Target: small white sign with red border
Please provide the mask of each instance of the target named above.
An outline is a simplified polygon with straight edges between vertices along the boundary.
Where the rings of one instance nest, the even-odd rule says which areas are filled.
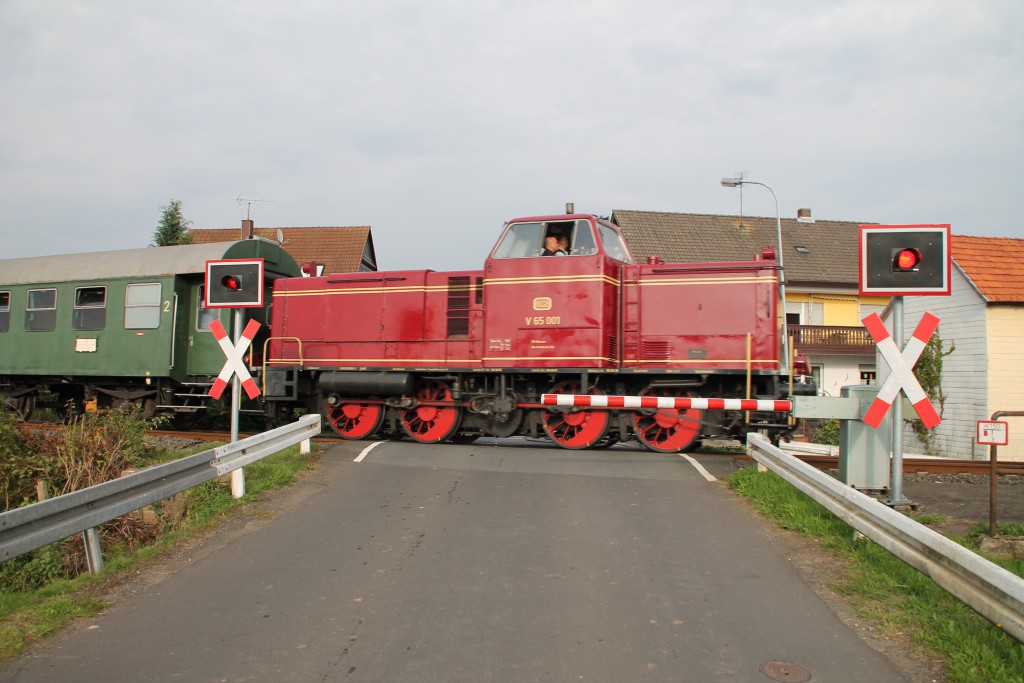
[[[1004,421],[977,421],[977,435],[976,440],[979,445],[1008,445],[1008,423]]]

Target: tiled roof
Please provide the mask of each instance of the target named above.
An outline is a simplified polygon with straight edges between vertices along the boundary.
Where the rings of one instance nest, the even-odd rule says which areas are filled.
[[[1004,303],[1024,303],[1024,239],[967,236],[953,235],[951,241],[951,254],[953,259],[989,302]]]
[[[622,210],[615,210],[611,219],[619,225],[635,259],[641,263],[650,255],[660,256],[668,262],[692,262],[734,260],[751,260],[765,246],[775,246],[778,242],[778,228],[775,217],[729,216]],[[860,222],[820,220],[805,222],[784,218],[780,220],[784,247],[783,258],[787,282],[791,284],[824,284],[856,287],[858,283],[858,239]],[[796,251],[798,246],[807,250]]]
[[[324,266],[323,274],[359,271],[362,263],[363,269],[376,270],[376,262],[370,227],[292,227],[288,228],[254,228],[254,235],[277,242],[279,229],[283,238],[282,247],[301,265],[312,260]],[[194,244],[238,240],[241,235],[240,229],[189,229]],[[368,252],[370,264],[363,264],[364,252]]]

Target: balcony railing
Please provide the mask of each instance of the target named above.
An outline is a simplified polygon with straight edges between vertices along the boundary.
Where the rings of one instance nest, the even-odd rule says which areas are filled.
[[[794,346],[798,353],[806,355],[824,354],[847,355],[873,355],[875,351],[875,344],[865,328],[860,326],[834,326],[790,325],[788,329],[789,335],[794,338]]]

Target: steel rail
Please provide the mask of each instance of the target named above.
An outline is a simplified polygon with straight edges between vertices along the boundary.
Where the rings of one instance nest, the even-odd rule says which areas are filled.
[[[930,577],[940,586],[1020,642],[1024,642],[1024,580],[891,508],[824,473],[775,447],[762,435],[751,433],[747,437],[748,452],[755,460],[774,472],[858,531],[915,569]]]
[[[304,416],[295,423],[174,461],[148,468],[123,477],[19,508],[0,513],[0,561],[4,561],[91,528],[161,500],[239,468],[320,433],[322,420],[318,414]]]

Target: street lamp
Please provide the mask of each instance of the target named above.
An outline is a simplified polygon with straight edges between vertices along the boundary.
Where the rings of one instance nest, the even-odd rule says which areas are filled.
[[[786,305],[785,282],[783,259],[783,246],[778,199],[773,189],[767,184],[742,178],[721,178],[722,187],[739,187],[746,184],[762,186],[770,192],[775,202],[778,246],[778,259],[780,274],[780,291],[782,300],[783,342],[783,355],[787,370],[789,372],[788,328],[786,318]]]

